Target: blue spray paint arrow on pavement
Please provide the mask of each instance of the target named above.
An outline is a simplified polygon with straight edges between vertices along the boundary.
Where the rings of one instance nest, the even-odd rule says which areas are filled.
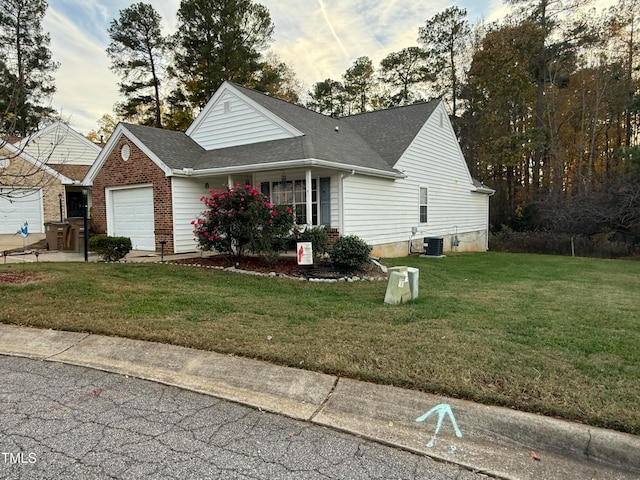
[[[435,413],[438,413],[439,416],[436,428],[432,438],[427,445],[429,448],[434,446],[436,437],[439,432],[443,422],[444,418],[448,415],[454,428],[455,433],[457,437],[461,438],[462,434],[458,427],[451,408],[449,404],[440,404],[433,408],[423,415],[417,418],[415,422],[423,422],[430,416]]]

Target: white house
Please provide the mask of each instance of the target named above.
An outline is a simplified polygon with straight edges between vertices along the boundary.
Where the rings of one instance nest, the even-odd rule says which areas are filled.
[[[441,100],[340,118],[329,117],[225,81],[185,133],[120,123],[84,180],[93,186],[93,229],[110,235],[129,236],[136,248],[179,253],[196,249],[191,222],[204,208],[200,200],[209,190],[246,182],[259,186],[273,203],[292,205],[299,224],[327,226],[331,235],[357,235],[374,247],[372,254],[378,256],[402,256],[421,249],[423,237],[443,237],[444,250],[477,251],[487,250],[489,198],[494,191],[471,178],[446,111]]]

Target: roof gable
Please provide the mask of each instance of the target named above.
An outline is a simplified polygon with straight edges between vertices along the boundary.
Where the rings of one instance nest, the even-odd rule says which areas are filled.
[[[437,101],[378,111],[342,118],[333,118],[241,86],[225,82],[185,133],[129,124],[119,124],[103,151],[85,179],[91,182],[118,141],[118,136],[124,134],[167,174],[210,174],[273,168],[318,165],[344,170],[356,170],[365,174],[399,177],[404,175],[394,167],[441,102]],[[214,126],[220,133],[234,125],[225,114],[225,102],[237,101],[271,125],[276,125],[280,133],[261,141],[252,132],[257,117],[250,115],[241,116],[240,131],[235,142],[212,141],[205,145],[203,132],[212,132]],[[236,106],[230,105],[231,112]]]
[[[32,164],[39,169],[57,179],[63,184],[71,184],[75,183],[72,179],[55,170],[47,164],[46,159],[42,160],[34,157],[17,146],[10,143],[5,143],[0,149],[0,159],[4,157],[9,159],[18,158],[22,159],[22,160]]]
[[[215,149],[301,136],[303,133],[290,124],[270,109],[257,102],[233,84],[225,82],[217,91],[185,133],[208,151]]]
[[[84,179],[84,184],[92,184],[94,179],[119,142],[121,138],[125,137],[135,145],[168,176],[172,174],[173,169],[192,168],[199,157],[205,150],[182,132],[167,130],[151,127],[124,123],[120,122],[117,126],[110,138]]]
[[[414,140],[441,102],[439,99],[428,103],[420,103],[359,114],[342,118],[340,119],[352,127],[390,166],[394,166]]]
[[[45,161],[50,165],[80,165],[91,166],[102,149],[63,122],[55,122],[28,138],[22,140],[17,144],[18,148],[22,149],[33,157]]]

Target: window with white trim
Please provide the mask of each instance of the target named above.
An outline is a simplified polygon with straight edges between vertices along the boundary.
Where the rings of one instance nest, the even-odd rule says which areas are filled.
[[[428,188],[424,187],[420,187],[420,201],[419,205],[420,215],[420,223],[427,223],[428,219]]]
[[[317,184],[316,179],[312,179],[312,213],[311,218],[308,218],[306,200],[306,180],[283,180],[276,182],[263,182],[261,185],[261,192],[270,198],[271,203],[275,205],[288,205],[293,209],[297,225],[309,224],[314,225],[318,225],[318,205]]]

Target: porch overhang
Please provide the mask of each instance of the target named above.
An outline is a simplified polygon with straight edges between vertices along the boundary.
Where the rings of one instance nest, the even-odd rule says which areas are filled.
[[[181,177],[206,177],[228,175],[241,174],[299,168],[324,168],[338,171],[390,179],[402,179],[407,177],[404,173],[394,170],[389,171],[347,164],[312,158],[292,160],[274,162],[232,166],[201,169],[193,169],[185,168],[172,170],[172,176]]]

